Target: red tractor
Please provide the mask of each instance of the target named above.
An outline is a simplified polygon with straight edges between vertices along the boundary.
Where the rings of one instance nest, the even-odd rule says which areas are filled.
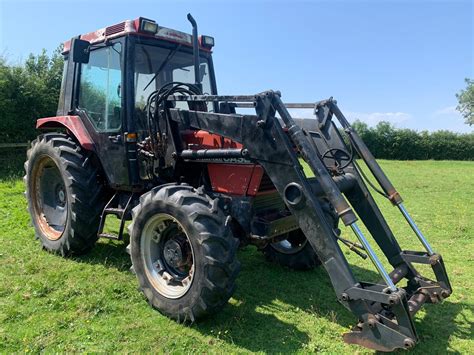
[[[155,21],[143,18],[125,21],[72,39],[64,45],[64,71],[57,116],[39,119],[36,126],[43,133],[33,142],[25,163],[28,206],[37,236],[45,249],[65,255],[86,253],[100,237],[122,239],[125,222],[130,220],[128,252],[142,292],[154,308],[179,321],[194,321],[223,307],[232,295],[240,266],[236,254],[239,245],[254,244],[270,260],[292,269],[307,270],[323,264],[328,273],[339,301],[357,316],[358,324],[344,338],[347,342],[385,351],[414,346],[418,339],[412,318],[424,303],[437,303],[452,293],[441,255],[434,252],[404,207],[400,196],[332,99],[309,104],[283,104],[280,92],[268,91],[254,95],[218,96],[212,58],[213,37],[198,36],[196,21],[188,15],[193,27],[192,35],[159,26]],[[399,209],[425,248],[423,252],[402,250],[371,195],[366,182]],[[340,247],[347,247],[373,262],[381,277],[378,283],[363,282],[356,279]],[[360,217],[394,270],[388,273],[356,223]],[[316,118],[294,121],[287,108],[312,108]],[[121,220],[118,235],[104,233],[105,220],[110,214]],[[373,186],[357,166],[356,155],[365,162],[380,187]],[[416,263],[430,264],[437,280],[425,278],[415,268]],[[355,242],[340,237],[339,225],[350,227],[359,241]],[[241,107],[254,110],[255,114],[238,114]],[[396,286],[402,279],[407,286]]]

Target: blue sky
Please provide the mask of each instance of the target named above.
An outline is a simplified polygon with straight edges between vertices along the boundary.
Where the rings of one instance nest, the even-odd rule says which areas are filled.
[[[140,16],[152,18],[162,25],[191,33],[186,17],[187,12],[191,12],[198,22],[200,33],[215,36],[214,60],[219,92],[223,94],[250,94],[269,89],[281,90],[285,102],[304,101],[312,102],[332,96],[337,99],[341,108],[351,120],[358,118],[372,125],[381,120],[388,120],[397,126],[423,130],[447,129],[460,132],[472,132],[474,128],[464,124],[461,115],[455,111],[456,102],[455,93],[464,87],[464,77],[474,78],[474,10],[472,1],[255,1],[96,1],[42,1],[0,0],[0,51],[12,62],[24,59],[30,52],[39,53],[43,47],[51,52],[60,43],[76,35]],[[298,117],[304,112],[295,112]]]

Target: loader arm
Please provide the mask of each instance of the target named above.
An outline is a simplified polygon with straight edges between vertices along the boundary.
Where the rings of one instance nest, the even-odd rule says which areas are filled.
[[[204,155],[215,157],[240,157],[259,164],[263,167],[319,257],[328,273],[339,301],[359,318],[354,330],[344,335],[345,341],[381,351],[390,351],[400,348],[412,348],[418,340],[412,317],[425,302],[436,303],[449,296],[452,291],[441,256],[434,252],[403,206],[402,199],[362,141],[353,130],[333,100],[326,100],[313,104],[294,104],[293,107],[314,107],[317,120],[310,122],[307,130],[297,125],[282,102],[278,92],[270,91],[250,96],[224,96],[208,95],[186,96],[169,96],[168,101],[189,101],[190,107],[195,107],[194,102],[213,101],[226,109],[227,114],[169,108],[168,118],[186,129],[198,129],[221,135],[242,144],[242,149],[210,149],[202,152],[176,149],[176,159],[192,160]],[[402,250],[371,195],[358,168],[352,158],[328,170],[328,161],[335,160],[336,153],[351,156],[333,120],[335,116],[351,140],[351,147],[366,163],[388,199],[398,207],[424,246],[426,251],[406,251]],[[321,196],[328,201],[346,227],[350,227],[356,235],[363,249],[375,266],[382,279],[381,283],[368,283],[356,279],[338,243],[338,235],[326,218],[320,201]],[[358,227],[356,212],[393,268],[392,272],[387,272],[365,236]],[[430,280],[420,275],[413,265],[417,263],[430,264],[438,280]],[[299,158],[304,159],[316,177],[310,183],[300,163]],[[235,113],[235,107],[254,107],[257,115],[240,115]],[[352,182],[344,191],[340,190],[336,181],[342,177]],[[403,278],[407,280],[407,287],[396,287]],[[276,112],[281,118],[281,122],[276,116]]]

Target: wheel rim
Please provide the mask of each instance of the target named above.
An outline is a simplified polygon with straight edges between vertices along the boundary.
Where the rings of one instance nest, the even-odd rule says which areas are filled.
[[[148,220],[143,229],[141,237],[141,252],[146,274],[153,286],[159,293],[168,298],[174,299],[182,297],[189,289],[192,283],[194,274],[194,253],[187,233],[180,223],[173,217],[167,214],[156,214]]]
[[[289,232],[287,238],[283,240],[276,242],[270,244],[271,247],[277,251],[284,254],[293,254],[297,253],[303,249],[306,245],[308,241],[302,232],[296,233],[298,232]]]
[[[50,240],[56,240],[60,238],[64,232],[67,219],[68,209],[68,204],[67,193],[64,181],[58,166],[50,156],[42,156],[32,172],[32,193],[31,195],[35,218],[38,226],[41,230],[43,235]]]

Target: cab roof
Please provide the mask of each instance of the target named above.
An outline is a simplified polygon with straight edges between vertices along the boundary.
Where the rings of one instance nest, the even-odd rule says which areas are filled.
[[[105,42],[107,40],[120,37],[127,35],[133,35],[150,38],[155,38],[192,47],[192,35],[172,29],[164,27],[158,25],[158,28],[156,34],[140,31],[140,23],[142,20],[153,21],[142,17],[138,18],[133,20],[126,20],[116,24],[91,32],[80,35],[80,39],[85,40],[93,44]],[[71,40],[67,40],[64,44],[63,55],[70,51]],[[199,36],[200,49],[209,52],[212,50],[201,45],[201,36]]]

